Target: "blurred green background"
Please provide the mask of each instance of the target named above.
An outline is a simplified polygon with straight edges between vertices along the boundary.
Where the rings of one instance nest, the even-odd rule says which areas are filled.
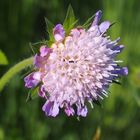
[[[36,42],[47,37],[44,17],[46,17],[55,23],[62,22],[65,16],[68,5],[70,2],[73,7],[76,16],[83,22],[88,18],[94,14],[97,10],[101,9],[103,12],[103,19],[102,19],[117,23],[109,31],[111,38],[114,39],[120,36],[122,40],[119,42],[126,46],[122,54],[121,53],[118,58],[125,60],[123,64],[129,67],[129,76],[121,79],[122,85],[111,85],[110,90],[109,97],[104,99],[102,102],[102,108],[95,105],[94,110],[90,109],[87,118],[81,118],[79,122],[75,117],[68,118],[62,113],[56,119],[46,117],[41,109],[45,101],[39,98],[29,102],[26,101],[28,90],[24,88],[23,75],[25,71],[15,76],[0,94],[0,140],[100,140],[136,140],[140,139],[140,61],[140,1],[138,0],[63,0],[0,0],[0,48],[6,55],[9,61],[8,66],[0,66],[0,76],[12,66],[18,62],[32,55],[32,52],[28,42]],[[99,128],[97,132],[96,134],[97,128]]]

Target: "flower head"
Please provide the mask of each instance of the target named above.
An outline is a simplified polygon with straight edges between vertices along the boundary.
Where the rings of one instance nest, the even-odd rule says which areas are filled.
[[[35,55],[34,60],[35,71],[26,77],[25,78],[25,87],[32,88],[39,85],[39,95],[43,98],[45,98],[46,102],[43,106],[42,110],[44,111],[46,115],[54,117],[58,115],[60,109],[63,109],[65,113],[69,116],[73,116],[74,115],[86,117],[88,112],[87,104],[88,102],[92,105],[94,101],[97,101],[108,95],[107,91],[110,83],[114,82],[117,78],[123,75],[127,75],[128,71],[126,67],[121,68],[118,64],[120,61],[115,60],[116,55],[121,52],[124,47],[123,45],[118,45],[119,38],[114,41],[111,41],[110,37],[106,36],[106,32],[110,26],[110,22],[106,21],[99,24],[102,12],[98,11],[95,15],[95,17],[91,25],[88,29],[81,27],[76,27],[70,30],[69,34],[66,37],[66,32],[61,24],[57,24],[53,29],[54,41],[50,47],[44,46],[40,47],[40,53]]]

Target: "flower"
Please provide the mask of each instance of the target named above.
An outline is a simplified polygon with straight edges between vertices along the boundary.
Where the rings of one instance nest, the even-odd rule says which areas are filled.
[[[66,35],[66,32],[61,24],[57,24],[53,29],[53,35],[55,40],[49,48],[46,46],[42,46],[40,49],[40,53],[35,55],[34,62],[35,70],[25,78],[25,86],[28,88],[34,88],[35,86],[39,86],[38,94],[43,98],[45,98],[46,102],[43,106],[42,109],[48,117],[49,116],[56,117],[59,113],[60,109],[64,109],[64,111],[69,117],[74,115],[79,116],[86,117],[88,112],[87,103],[89,102],[93,108],[93,103],[102,99],[108,94],[107,92],[109,85],[115,81],[119,77],[128,74],[128,69],[125,67],[121,67],[117,64],[122,61],[116,61],[115,58],[122,50],[125,47],[122,45],[118,45],[119,38],[114,41],[111,41],[110,37],[106,35],[106,31],[110,28],[110,21],[105,21],[100,24],[99,23],[102,13],[103,12],[99,11],[95,14],[95,17],[89,29],[86,29],[82,27],[76,27],[70,30],[70,34]]]

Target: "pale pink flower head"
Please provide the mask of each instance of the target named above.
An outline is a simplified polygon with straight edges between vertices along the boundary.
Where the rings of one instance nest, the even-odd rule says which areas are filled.
[[[118,44],[119,39],[114,40],[116,41],[111,41],[110,37],[106,35],[106,31],[110,28],[110,22],[106,21],[99,24],[102,12],[98,11],[95,15],[95,17],[90,27],[87,30],[83,27],[76,27],[70,30],[70,31],[66,36],[66,32],[61,24],[56,25],[53,30],[54,40],[54,44],[53,42],[49,49],[47,46],[41,46],[40,53],[35,55],[34,63],[35,67],[35,72],[33,72],[25,78],[25,87],[32,88],[39,85],[39,95],[44,98],[45,98],[46,102],[43,106],[42,109],[48,117],[49,116],[56,117],[59,113],[61,108],[69,117],[74,115],[79,116],[86,117],[88,112],[87,103],[90,103],[92,108],[94,102],[98,102],[99,100],[104,98],[108,93],[108,88],[111,83],[116,82],[117,78],[123,75],[127,75],[128,71],[126,67],[121,68],[118,64],[120,61],[115,60],[116,55],[121,52],[124,46]]]

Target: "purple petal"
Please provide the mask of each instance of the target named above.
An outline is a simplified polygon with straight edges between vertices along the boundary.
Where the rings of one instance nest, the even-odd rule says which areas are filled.
[[[118,54],[123,50],[124,46],[122,45],[117,45],[119,46],[115,46],[112,48],[113,52],[114,53],[110,54],[111,59],[112,58],[116,57],[117,53]]]
[[[80,36],[80,31],[77,29],[72,29],[71,31],[71,35],[76,38]]]
[[[53,34],[56,41],[58,42],[63,40],[65,36],[65,32],[63,26],[61,24],[57,24],[53,29]]]
[[[54,102],[51,113],[50,112],[51,116],[56,117],[58,115],[59,111],[59,105],[55,102]]]
[[[77,115],[79,116],[86,117],[87,116],[87,112],[88,112],[86,105],[85,107],[78,106],[77,109]]]
[[[44,62],[46,62],[49,56],[52,51],[52,49],[45,47],[47,46],[42,46],[40,49],[40,56],[36,54],[34,57],[34,64],[37,68],[41,68],[44,64]]]
[[[33,77],[33,79],[40,81],[41,79],[41,73],[39,72],[34,72]]]
[[[44,44],[42,47],[41,45],[40,52],[40,56],[43,57],[47,56],[48,55],[52,52],[52,49],[51,48],[47,48],[46,44],[45,46]]]
[[[108,30],[110,26],[110,22],[109,21],[105,21],[103,22],[99,25],[99,29],[101,33],[105,33],[107,30],[107,28]]]
[[[53,104],[53,102],[51,102],[45,101],[47,102],[43,105],[42,109],[45,113],[48,117],[49,116],[51,108],[52,108]]]
[[[47,54],[47,55],[43,57],[36,54],[34,57],[34,63],[35,67],[39,68],[43,67],[45,62],[46,62],[48,58],[50,53]],[[49,50],[50,52],[52,51],[50,50]]]
[[[40,77],[38,72],[34,72],[36,73],[32,73],[27,76],[24,78],[25,86],[25,87],[29,88],[33,88],[33,87],[37,86],[40,81]]]
[[[39,56],[36,54],[34,57],[34,65],[38,68],[42,67],[43,57]]]
[[[46,116],[50,116],[55,117],[58,115],[59,111],[59,106],[56,102],[46,101],[47,102],[43,105],[42,110],[45,112]]]
[[[128,75],[128,68],[126,67],[124,67],[120,69],[119,74],[122,75]]]
[[[43,98],[46,97],[46,91],[44,87],[45,86],[41,86],[38,92],[38,95]]]
[[[69,106],[70,107],[65,108],[65,112],[67,115],[68,116],[72,116],[76,113],[75,112],[73,108]]]
[[[115,46],[111,49],[114,50],[119,50],[121,53],[122,49],[123,51],[124,45],[117,45],[119,46]]]
[[[98,24],[100,20],[102,15],[102,11],[100,9],[97,13],[96,11],[95,17],[91,26],[93,26],[98,25]]]
[[[128,68],[126,67],[120,68],[122,67],[117,66],[116,69],[118,70],[114,70],[112,73],[114,74],[123,75],[128,75]]]

